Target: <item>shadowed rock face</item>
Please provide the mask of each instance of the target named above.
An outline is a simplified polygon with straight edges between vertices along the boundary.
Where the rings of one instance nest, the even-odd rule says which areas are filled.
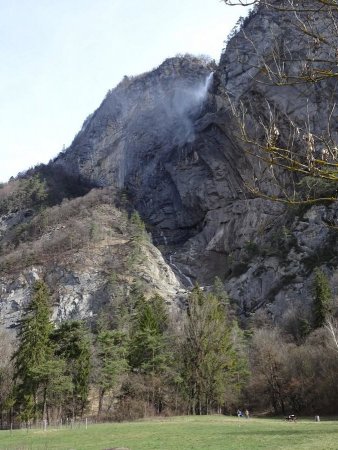
[[[212,88],[212,64],[189,57],[169,59],[154,71],[131,80],[125,80],[108,94],[101,106],[87,121],[66,154],[59,156],[54,164],[63,166],[67,170],[79,175],[85,180],[100,186],[113,185],[128,192],[134,204],[148,224],[152,226],[155,240],[161,243],[161,237],[165,236],[166,243],[175,244],[182,243],[202,229],[207,212],[225,205],[229,201],[241,196],[242,188],[241,175],[238,168],[244,169],[246,164],[243,152],[235,146],[230,130],[225,129],[229,119],[224,113],[220,118],[215,112],[215,106],[210,92]]]
[[[329,77],[312,82],[301,82],[312,76],[316,77],[322,70],[336,73],[338,38],[332,17],[321,8],[319,12],[309,12],[318,2],[296,2],[304,10],[295,15],[287,1],[272,1],[279,9],[286,5],[286,11],[279,11],[261,6],[246,20],[243,28],[230,41],[220,60],[216,76],[215,97],[218,101],[218,111],[227,105],[221,102],[227,92],[234,105],[243,104],[247,111],[247,131],[254,139],[263,137],[257,131],[260,122],[268,123],[272,115],[280,134],[278,143],[288,149],[291,144],[290,136],[295,128],[299,131],[298,142],[293,149],[304,154],[304,133],[311,132],[315,137],[315,156],[319,157],[324,140],[333,142],[332,147],[338,143],[337,77]],[[313,267],[321,267],[331,280],[332,290],[337,291],[337,239],[332,227],[337,227],[338,211],[337,202],[325,206],[321,205],[305,208],[288,207],[284,208],[260,199],[246,201],[246,211],[239,215],[237,232],[231,233],[235,238],[237,250],[229,238],[229,224],[235,220],[236,215],[235,208],[221,219],[210,219],[210,223],[221,222],[227,217],[222,240],[226,254],[235,256],[237,269],[233,265],[228,274],[227,287],[232,298],[236,299],[243,313],[257,310],[264,305],[274,317],[281,319],[288,310],[300,311],[300,316],[304,316],[306,308],[312,300]],[[252,170],[247,179],[256,179],[263,191],[271,194],[271,185],[264,186],[264,165],[260,166],[257,160],[251,159]],[[294,185],[286,178],[282,178],[282,186]],[[311,33],[304,32],[304,28],[311,29]],[[234,202],[233,206],[239,207],[240,202]],[[314,39],[319,34],[323,40]],[[211,248],[215,241],[208,241]]]

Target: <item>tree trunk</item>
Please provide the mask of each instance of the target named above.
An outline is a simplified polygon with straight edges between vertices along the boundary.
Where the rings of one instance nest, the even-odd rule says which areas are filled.
[[[106,390],[104,388],[100,388],[99,391],[99,399],[98,412],[98,416],[100,417],[102,412],[103,402],[104,397]]]
[[[44,387],[43,394],[43,416],[42,414],[43,421],[46,420],[47,420],[47,389],[48,388]]]

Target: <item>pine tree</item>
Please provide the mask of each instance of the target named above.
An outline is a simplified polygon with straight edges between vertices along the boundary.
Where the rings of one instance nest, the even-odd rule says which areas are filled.
[[[224,307],[228,307],[230,302],[229,297],[227,293],[224,288],[224,285],[221,279],[217,276],[216,275],[212,288],[212,293]]]
[[[151,408],[155,408],[159,414],[164,406],[164,402],[166,379],[171,363],[172,357],[168,347],[168,339],[167,335],[168,321],[163,299],[157,295],[148,300],[143,297],[139,298],[136,304],[133,321],[130,339],[129,354],[129,363],[134,372],[140,375],[143,381],[143,401],[147,402]]]
[[[11,357],[13,353],[13,343],[12,337],[10,333],[3,330],[0,334],[0,341],[2,345],[0,347],[0,429],[4,425],[3,421],[11,422],[11,415],[13,403],[13,361],[11,361]]]
[[[146,228],[145,230],[145,225],[137,211],[134,211],[131,215],[130,219],[131,229],[134,242],[135,241],[140,242],[144,241],[147,237]]]
[[[95,381],[99,389],[99,396],[98,415],[102,414],[103,402],[105,394],[114,388],[117,384],[121,375],[126,372],[128,368],[127,355],[127,339],[125,333],[116,330],[112,331],[108,330],[101,330],[98,335],[96,343],[97,351],[97,357],[96,361],[97,365]]]
[[[51,363],[54,355],[50,337],[53,327],[50,318],[49,296],[47,287],[43,281],[37,281],[34,286],[32,299],[26,309],[25,314],[20,323],[20,327],[18,335],[19,343],[18,348],[13,357],[14,361],[16,386],[15,393],[16,403],[27,420],[34,418],[36,419],[41,411],[45,417],[46,411],[46,393],[49,377],[47,367],[51,367]],[[39,404],[39,396],[41,387],[43,390],[42,397],[42,412]]]
[[[88,333],[82,322],[78,321],[64,322],[53,334],[53,340],[56,346],[56,355],[66,361],[66,370],[65,374],[70,378],[72,384],[71,395],[67,405],[71,413],[73,418],[78,415],[82,416],[87,405],[89,392],[89,380],[91,365],[91,345]]]
[[[63,406],[64,400],[72,389],[72,385],[70,376],[66,374],[66,365],[64,360],[53,355],[51,355],[49,359],[39,365],[32,370],[32,375],[33,379],[39,380],[41,396],[42,418],[44,419],[48,419],[48,406],[53,407],[53,406],[59,408]]]
[[[147,374],[153,374],[162,372],[165,369],[168,356],[166,345],[166,339],[164,334],[167,327],[167,314],[164,307],[164,300],[159,296],[155,296],[147,301],[142,295],[138,300],[136,305],[131,335],[129,357],[130,366]]]

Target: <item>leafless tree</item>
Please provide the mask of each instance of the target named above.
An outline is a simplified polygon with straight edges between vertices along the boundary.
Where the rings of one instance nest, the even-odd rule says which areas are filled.
[[[334,317],[333,319],[332,317],[327,319],[325,324],[324,326],[327,332],[329,337],[332,344],[333,349],[337,352],[338,352],[338,322]]]
[[[338,0],[253,0],[223,0],[226,5],[254,6],[235,38],[228,43],[228,51],[238,54],[238,62],[247,74],[252,93],[238,95],[233,92],[227,92],[231,111],[239,129],[238,136],[243,142],[248,153],[261,163],[263,168],[258,179],[254,179],[248,186],[253,193],[289,203],[310,202],[335,199],[338,180],[338,128],[337,124],[338,78]],[[250,22],[258,12],[272,25],[265,26],[266,45],[262,45],[258,38],[250,32]],[[298,99],[300,113],[295,112],[292,106],[292,96]],[[277,99],[277,95],[291,99],[287,105],[283,104]],[[267,180],[271,188],[266,192],[263,186]],[[299,180],[305,177],[303,185],[298,186]],[[283,174],[289,174],[287,183]]]

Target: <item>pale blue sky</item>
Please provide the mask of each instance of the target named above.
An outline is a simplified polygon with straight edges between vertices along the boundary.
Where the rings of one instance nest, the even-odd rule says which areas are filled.
[[[0,80],[0,181],[5,181],[10,177],[40,162],[46,162],[62,150],[63,144],[67,147],[81,127],[85,118],[99,106],[107,91],[115,86],[124,75],[136,75],[156,67],[166,58],[179,53],[207,54],[218,60],[227,35],[240,15],[245,15],[245,9],[225,6],[220,0],[49,0],[0,0],[0,55],[1,59]]]

